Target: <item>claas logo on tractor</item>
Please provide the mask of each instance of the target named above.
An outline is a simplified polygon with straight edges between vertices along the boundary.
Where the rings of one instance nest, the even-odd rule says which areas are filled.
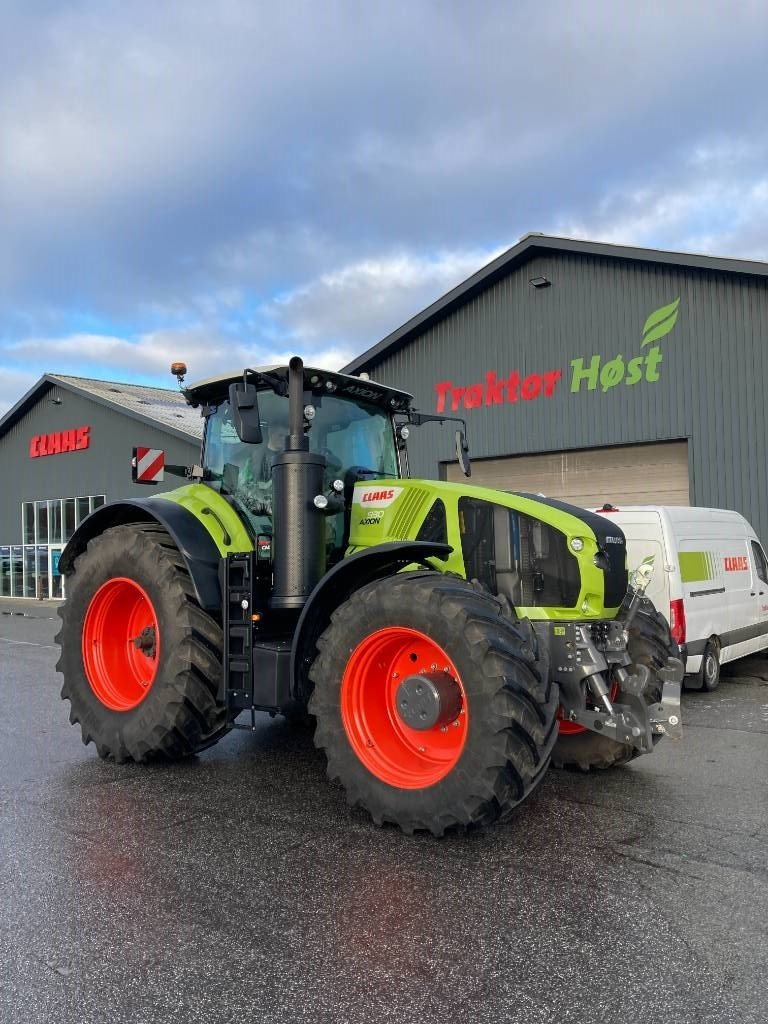
[[[377,823],[393,823],[407,833],[480,827],[504,818],[535,791],[551,765],[588,770],[623,764],[680,732],[679,696],[682,667],[668,624],[645,597],[649,571],[628,578],[624,538],[616,524],[597,514],[543,497],[408,477],[409,430],[454,421],[457,464],[470,476],[466,423],[460,417],[419,413],[405,393],[376,382],[305,366],[297,356],[286,365],[246,369],[187,386],[183,363],[172,367],[185,399],[202,414],[204,428],[200,466],[168,466],[160,449],[134,448],[132,480],[158,486],[165,471],[187,477],[177,489],[107,504],[80,524],[59,560],[67,580],[58,665],[73,721],[102,757],[119,762],[183,758],[205,750],[235,729],[269,728],[270,716],[313,717],[315,743],[327,759],[328,772]]]

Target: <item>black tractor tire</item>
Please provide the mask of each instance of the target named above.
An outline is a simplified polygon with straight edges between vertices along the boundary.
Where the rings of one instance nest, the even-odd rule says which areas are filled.
[[[502,818],[533,792],[547,771],[557,731],[558,686],[550,681],[547,658],[539,659],[537,638],[529,622],[508,617],[495,597],[459,577],[413,571],[370,583],[357,590],[333,614],[331,623],[318,640],[319,653],[309,673],[315,686],[308,707],[316,719],[315,743],[327,756],[329,778],[341,784],[351,805],[363,807],[377,824],[392,823],[408,834],[423,830],[440,837],[448,830],[489,824]],[[395,704],[394,666],[399,658],[415,662],[417,648],[434,678],[444,672],[463,690],[459,712],[447,712],[456,718],[422,732],[406,728]],[[442,742],[453,745],[439,777],[432,777],[433,763],[427,760]],[[370,760],[384,750],[391,758],[385,769]],[[396,655],[380,653],[390,641],[401,652]],[[360,740],[370,725],[377,743]],[[366,662],[357,661],[366,650],[375,655]]]
[[[647,666],[650,673],[649,683],[643,696],[647,705],[659,702],[662,695],[663,681],[659,673],[665,666],[669,657],[679,658],[680,654],[678,645],[672,638],[667,620],[654,606],[650,600],[644,599],[629,629],[628,652],[633,662],[628,670],[631,674],[637,665]],[[583,732],[558,736],[553,753],[552,762],[556,767],[582,771],[608,768],[626,763],[640,756],[641,752],[628,744],[623,744],[594,732],[586,730]],[[654,743],[659,738],[654,735]]]
[[[139,523],[113,527],[88,542],[87,549],[76,558],[72,574],[67,577],[67,599],[58,612],[63,622],[56,638],[62,652],[56,668],[65,676],[61,696],[70,702],[70,721],[81,726],[83,743],[93,742],[100,757],[118,762],[142,762],[156,758],[176,759],[192,755],[217,741],[227,731],[226,710],[215,700],[221,672],[223,642],[221,626],[198,605],[186,565],[168,532],[157,524]],[[154,655],[147,653],[154,677],[136,703],[136,683],[125,667],[127,657],[118,653],[120,648],[131,649],[125,638],[125,606],[102,597],[105,587],[137,601],[153,611],[154,624],[150,637],[155,639]],[[93,661],[87,667],[84,648],[89,643],[105,651],[96,672]],[[125,698],[126,678],[130,678],[131,695]],[[119,654],[109,655],[110,647]]]

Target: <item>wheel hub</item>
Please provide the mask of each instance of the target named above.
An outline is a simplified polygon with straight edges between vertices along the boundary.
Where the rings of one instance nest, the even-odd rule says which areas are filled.
[[[398,714],[403,723],[412,729],[421,731],[445,725],[455,720],[461,711],[462,703],[461,691],[457,681],[446,672],[432,672],[408,676],[402,681],[397,689],[395,703]]]
[[[156,657],[156,632],[154,626],[147,626],[142,630],[140,634],[132,638],[130,642],[143,654],[150,658]]]

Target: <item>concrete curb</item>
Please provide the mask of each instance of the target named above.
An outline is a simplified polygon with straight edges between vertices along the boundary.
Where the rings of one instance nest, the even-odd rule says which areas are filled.
[[[21,617],[45,619],[57,619],[57,610],[64,602],[59,600],[42,600],[15,598],[0,599],[0,615],[5,616]]]

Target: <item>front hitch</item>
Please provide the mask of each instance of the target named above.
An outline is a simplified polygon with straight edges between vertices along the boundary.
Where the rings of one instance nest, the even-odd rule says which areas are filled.
[[[619,692],[612,702],[612,713],[590,709],[572,710],[565,716],[568,720],[623,744],[627,744],[645,754],[653,749],[654,737],[668,736],[673,739],[680,739],[682,735],[680,704],[681,685],[684,671],[682,662],[678,659],[669,657],[665,668],[659,672],[663,682],[661,702],[647,705],[643,696],[649,680],[649,670],[644,666],[638,666],[638,671],[631,675],[624,670]]]
[[[681,696],[681,688],[684,671],[683,663],[680,659],[669,657],[665,668],[659,673],[663,681],[662,698],[659,703],[651,705],[648,710],[653,726],[654,733],[667,736],[672,739],[682,739]]]

